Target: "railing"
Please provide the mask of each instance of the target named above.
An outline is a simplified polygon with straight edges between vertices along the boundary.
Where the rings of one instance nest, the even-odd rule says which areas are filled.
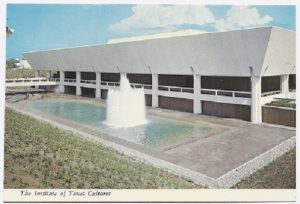
[[[152,89],[152,85],[147,84],[131,83],[130,82],[131,87],[137,88]],[[106,86],[120,86],[120,82],[103,81],[101,81],[100,84]],[[96,80],[80,80],[80,83],[92,84],[96,84]],[[65,82],[67,82],[76,83],[76,79],[69,79],[65,78],[64,81]]]
[[[193,88],[184,87],[172,86],[158,86],[158,90],[164,91],[177,92],[193,93]]]
[[[58,82],[60,81],[60,78],[49,78],[49,81],[53,81]]]
[[[110,86],[118,86],[121,84],[118,82],[113,82],[105,81],[101,81],[101,85]]]
[[[210,95],[216,95],[228,97],[236,97],[247,98],[251,98],[251,92],[239,91],[222,90],[218,89],[201,89],[201,94]],[[192,88],[187,87],[171,86],[165,86],[159,85],[157,90],[171,92],[194,93],[194,89]],[[130,83],[131,87],[136,88],[152,89],[152,85],[148,84],[132,83]],[[102,81],[99,83],[104,86],[113,86],[117,87],[120,86],[120,82]],[[92,84],[96,84],[96,80],[81,80],[80,83]],[[280,91],[274,91],[270,92],[266,92],[261,95],[264,96],[264,94],[272,95],[273,94],[280,93]],[[66,79],[63,81],[68,82],[72,82],[76,83],[76,79]]]
[[[130,83],[131,87],[134,88],[141,88],[148,89],[152,89],[152,85],[146,84],[134,83]]]
[[[64,81],[65,82],[67,82],[76,83],[76,79],[69,79],[65,78]]]
[[[22,78],[10,79],[6,79],[6,81],[4,82],[9,83],[20,83],[24,82],[22,83],[26,82],[24,83],[33,82],[42,82],[53,81],[49,79],[44,77],[39,77],[41,78]]]
[[[6,82],[5,85],[7,87],[18,87],[35,86],[47,86],[58,85],[59,83],[55,80],[48,78],[44,77],[40,77],[38,78],[25,78],[7,79],[4,81]]]
[[[81,80],[80,83],[92,84],[96,84],[96,80]]]
[[[237,91],[220,90],[218,89],[201,89],[201,94],[214,95],[218,95],[232,97],[236,97],[251,98],[251,92]]]
[[[263,92],[261,95],[261,97],[270,96],[271,95],[280,94],[281,92],[281,90],[277,90],[275,91]]]

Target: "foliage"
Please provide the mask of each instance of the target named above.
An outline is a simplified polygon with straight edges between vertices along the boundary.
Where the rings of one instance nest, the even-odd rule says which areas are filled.
[[[296,103],[289,103],[295,100],[291,99],[278,99],[266,104],[267,106],[271,106],[282,107],[292,108],[296,109]]]
[[[15,63],[20,62],[18,60],[11,58],[7,60],[6,63],[6,70],[9,69],[16,68],[16,67]]]
[[[150,165],[138,162],[113,150],[82,139],[62,130],[55,128],[50,125],[6,108],[5,121],[5,175],[4,188],[105,188],[119,189],[170,188],[200,188],[202,187],[182,178],[173,175],[163,170],[158,169]]]
[[[15,70],[11,69],[7,69],[6,72],[6,77],[7,79],[14,78],[22,78],[31,77],[35,77],[35,71],[32,69],[17,69]],[[42,76],[46,76],[46,73],[45,72],[41,72],[40,75]]]
[[[250,188],[261,189],[265,188],[272,189],[296,189],[296,149],[294,148],[271,163],[263,168],[259,170],[248,178],[238,183],[234,188],[244,188],[248,189]]]

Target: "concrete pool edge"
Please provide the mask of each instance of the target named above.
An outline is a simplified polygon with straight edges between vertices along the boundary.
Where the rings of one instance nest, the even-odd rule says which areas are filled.
[[[116,143],[100,138],[94,136],[86,132],[75,129],[75,128],[64,125],[50,119],[45,118],[21,109],[12,105],[6,103],[6,107],[10,108],[25,115],[27,115],[41,121],[49,123],[54,126],[63,130],[70,131],[75,135],[79,137],[90,141],[99,144],[112,148],[123,154],[135,159],[136,160],[151,164],[156,167],[167,171],[178,176],[183,177],[194,182],[194,183],[206,186],[209,188],[229,188],[240,181],[271,162],[291,149],[295,146],[296,137],[294,136],[288,139],[265,152],[250,160],[238,167],[228,172],[217,178],[213,178],[200,173],[195,171],[149,155],[132,149]]]
[[[296,136],[294,136],[277,145],[265,152],[252,159],[238,167],[226,173],[218,178],[218,184],[219,188],[229,188],[237,183],[243,179],[249,176],[258,170],[262,168],[273,161],[277,158],[290,150],[296,146]]]

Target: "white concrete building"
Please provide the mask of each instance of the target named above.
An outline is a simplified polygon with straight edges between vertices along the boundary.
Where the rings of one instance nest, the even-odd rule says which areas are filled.
[[[125,42],[129,42],[140,41],[157,39],[174,37],[178,37],[195,35],[203,33],[207,33],[204,31],[191,29],[187,29],[185,30],[181,30],[173,32],[165,32],[152,34],[135,36],[123,38],[109,39],[107,43],[108,44],[120,43]]]
[[[132,38],[128,41],[124,40],[113,42],[109,44],[57,49],[23,53],[25,57],[35,70],[48,70],[48,76],[60,78],[59,92],[102,98],[106,98],[107,90],[118,85],[120,73],[126,73],[134,87],[144,87],[147,106],[173,109],[216,116],[237,118],[258,123],[262,121],[261,106],[276,97],[289,96],[289,89],[295,89],[295,32],[273,27],[263,27],[259,28],[223,32],[194,34],[179,36],[172,36],[160,38]]]

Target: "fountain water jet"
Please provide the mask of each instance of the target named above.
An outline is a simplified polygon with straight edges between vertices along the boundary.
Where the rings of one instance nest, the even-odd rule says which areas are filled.
[[[131,127],[143,124],[147,122],[145,115],[145,103],[144,88],[132,88],[128,79],[123,73],[121,76],[119,89],[114,90],[110,89],[108,92],[107,101],[107,105],[106,120],[104,123],[110,126],[121,127]]]

